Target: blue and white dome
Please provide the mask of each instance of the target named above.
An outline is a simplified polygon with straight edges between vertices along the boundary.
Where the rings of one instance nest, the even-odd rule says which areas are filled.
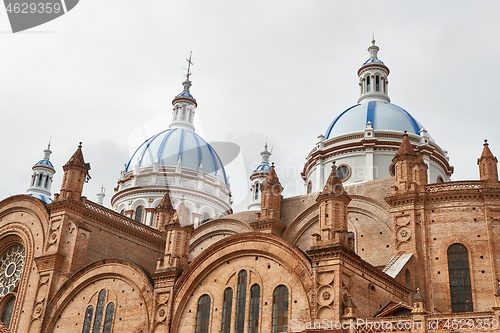
[[[53,199],[47,196],[42,194],[38,194],[30,193],[29,195],[34,197],[38,199],[47,204],[53,203]]]
[[[411,134],[420,135],[420,131],[424,129],[422,125],[409,113],[404,109],[394,104],[388,102],[377,100],[372,100],[368,102],[355,105],[344,111],[334,119],[326,131],[325,136],[325,140],[346,134],[356,132],[363,132],[366,128],[368,121],[374,130],[403,132],[406,131]]]
[[[46,159],[43,159],[41,160],[34,165],[37,166],[42,166],[49,167],[53,169],[54,169],[54,167],[50,160]]]
[[[133,170],[136,164],[139,168],[148,167],[152,167],[157,157],[159,166],[170,166],[175,167],[180,163],[182,167],[197,170],[202,166],[205,173],[215,176],[220,176],[224,183],[228,183],[226,174],[221,160],[213,147],[193,131],[182,128],[175,128],[165,130],[153,136],[140,145],[130,159],[126,166],[126,172]]]

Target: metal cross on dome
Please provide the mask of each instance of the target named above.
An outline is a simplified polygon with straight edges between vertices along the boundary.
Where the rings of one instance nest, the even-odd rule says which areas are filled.
[[[188,81],[189,81],[190,74],[191,76],[190,69],[191,65],[193,65],[195,64],[191,61],[192,57],[192,50],[190,53],[190,57],[188,58],[186,58],[186,60],[188,63],[188,67],[183,69],[186,69],[187,72],[186,77]]]

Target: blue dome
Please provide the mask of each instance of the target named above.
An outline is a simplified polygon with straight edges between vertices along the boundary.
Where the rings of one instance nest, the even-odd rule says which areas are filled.
[[[191,95],[189,91],[185,91],[185,90],[183,91],[176,96],[175,98],[189,98],[195,100],[195,98]]]
[[[271,166],[268,164],[261,164],[252,172],[256,173],[254,172],[267,172],[271,170]]]
[[[215,176],[220,174],[222,180],[227,184],[227,179],[224,167],[218,155],[211,145],[191,130],[179,128],[175,128],[165,130],[153,136],[140,145],[131,157],[126,167],[127,172],[133,169],[136,164],[140,167],[152,167],[157,156],[158,158],[159,166],[177,166],[180,159],[182,167],[198,170],[202,162],[204,172]]]
[[[46,166],[52,168],[54,168],[52,162],[51,164],[50,160],[44,159],[42,160],[41,160],[34,165],[37,166]]]
[[[363,64],[363,66],[369,64],[376,63],[384,65],[384,64],[380,59],[376,58],[370,58],[366,60]]]
[[[416,135],[420,135],[420,131],[424,127],[404,109],[388,102],[380,101],[368,101],[370,102],[355,105],[342,112],[340,115],[335,118],[328,128],[325,134],[325,139],[327,139],[354,132],[361,132],[365,130],[367,122],[370,121],[374,130],[380,130],[404,132],[405,131]]]

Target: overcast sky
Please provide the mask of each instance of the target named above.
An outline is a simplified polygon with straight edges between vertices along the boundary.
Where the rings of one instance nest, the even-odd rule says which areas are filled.
[[[172,98],[182,90],[187,56],[193,51],[192,93],[197,100],[197,128],[207,141],[227,141],[239,144],[246,169],[229,175],[239,210],[247,204],[248,177],[251,166],[258,162],[266,137],[273,150],[271,160],[276,163],[287,197],[303,192],[300,175],[306,156],[337,114],[356,103],[359,96],[357,70],[368,57],[367,48],[374,32],[381,60],[391,69],[389,94],[392,102],[406,109],[425,127],[438,145],[449,151],[450,163],[456,167],[452,180],[478,179],[477,159],[481,153],[483,139],[488,138],[493,154],[500,155],[499,110],[500,80],[499,1],[244,1],[164,1],[82,0],[72,11],[53,21],[21,33],[12,34],[6,13],[0,9],[0,84],[1,130],[0,199],[27,191],[33,165],[41,158],[50,139],[53,153],[51,159],[57,170],[52,188],[53,193],[59,192],[63,166],[82,140],[85,159],[92,164],[91,181],[84,187],[84,194],[93,201],[102,184],[106,187],[105,203],[108,207],[119,173],[129,156],[129,139],[134,130],[154,119],[166,119],[163,128],[169,127]]]

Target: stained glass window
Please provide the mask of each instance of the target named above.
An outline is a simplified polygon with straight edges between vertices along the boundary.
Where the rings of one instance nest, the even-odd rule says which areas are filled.
[[[24,265],[25,259],[25,248],[21,245],[18,244],[11,247],[2,254],[0,258],[0,296],[6,295],[8,293],[14,290],[17,285],[22,273]]]
[[[208,333],[209,328],[210,312],[210,308],[211,300],[209,296],[205,294],[200,297],[198,301],[197,313],[196,318],[196,326],[195,333]]]
[[[244,333],[244,325],[245,311],[246,299],[247,277],[247,272],[243,269],[238,275],[237,297],[236,302],[235,330],[235,333]]]
[[[92,333],[100,333],[101,329],[104,309],[106,298],[106,292],[103,288],[99,293],[98,298],[95,316],[93,328]]]
[[[224,333],[230,333],[231,318],[232,306],[233,291],[232,288],[227,288],[224,292],[222,319],[222,323],[221,332]]]
[[[273,327],[272,332],[275,333],[283,332],[287,332],[288,328],[288,288],[283,285],[279,285],[275,290],[273,294],[273,308],[272,325]]]
[[[452,312],[469,312],[473,311],[473,306],[470,275],[468,253],[467,249],[463,244],[454,243],[448,249],[448,260],[449,280],[451,299]]]
[[[105,318],[104,323],[103,333],[111,333],[111,329],[113,320],[114,310],[114,303],[110,302],[112,303],[108,303],[105,314]]]
[[[85,317],[83,326],[82,333],[90,333],[91,323],[92,323],[93,311],[93,306],[89,305],[91,306],[88,306],[85,313]]]
[[[249,333],[258,333],[259,323],[260,298],[260,286],[257,284],[255,284],[251,287],[250,292],[250,303],[249,326]]]

